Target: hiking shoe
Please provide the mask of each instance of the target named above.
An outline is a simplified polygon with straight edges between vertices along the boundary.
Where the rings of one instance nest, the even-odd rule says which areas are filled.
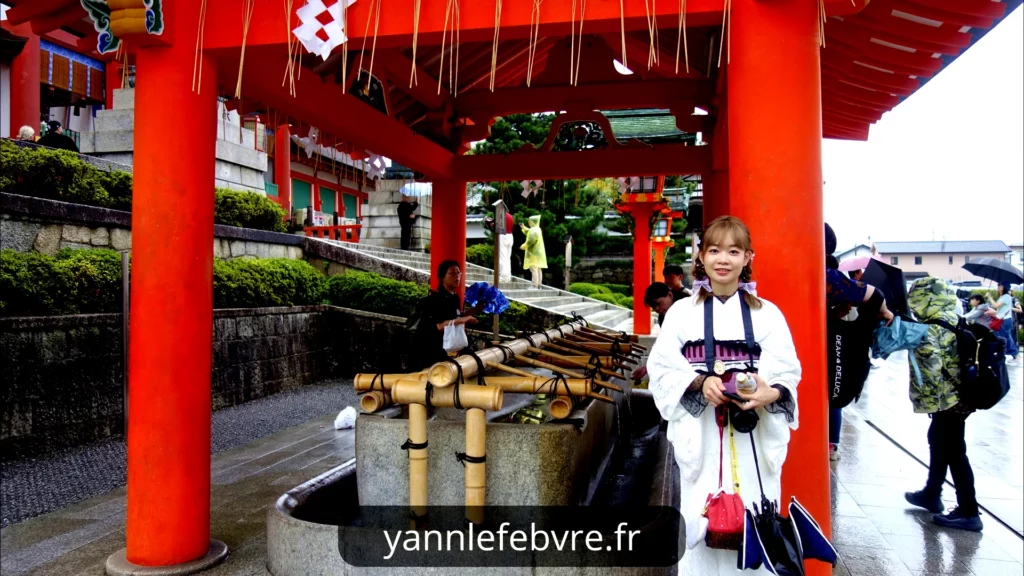
[[[946,514],[935,514],[933,517],[933,522],[938,525],[943,527],[978,532],[982,531],[983,527],[983,523],[980,519],[980,514],[976,514],[972,516],[966,516],[961,514],[958,507]]]
[[[837,461],[841,459],[841,455],[839,452],[839,448],[838,444],[829,444],[829,457],[830,461]]]
[[[944,511],[944,506],[939,496],[931,497],[926,495],[924,491],[906,492],[905,497],[906,501],[911,504],[918,507],[923,508],[937,515]]]

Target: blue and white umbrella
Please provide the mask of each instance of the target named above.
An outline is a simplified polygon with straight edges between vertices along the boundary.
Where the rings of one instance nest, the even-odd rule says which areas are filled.
[[[427,196],[432,194],[432,183],[428,182],[410,182],[403,185],[400,189],[400,191],[403,195],[413,197]]]

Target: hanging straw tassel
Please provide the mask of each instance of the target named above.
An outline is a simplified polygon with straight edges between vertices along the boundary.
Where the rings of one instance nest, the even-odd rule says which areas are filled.
[[[459,37],[460,25],[460,6],[458,0],[448,0],[446,8],[445,22],[443,30],[441,49],[441,56],[439,65],[438,88],[437,93],[440,94],[444,75],[444,51],[446,36],[449,43],[449,89],[453,96],[457,96],[458,82],[457,78],[458,68],[458,53],[460,41]],[[449,21],[451,22],[451,28],[450,35],[448,29]]]
[[[241,98],[242,79],[245,59],[245,52],[247,37],[254,8],[254,0],[245,0],[245,4],[243,10],[243,33],[242,37],[240,61],[235,93],[235,98]]]
[[[821,48],[826,48],[825,31],[825,26],[827,19],[824,3],[824,0],[818,0],[819,16],[819,44]]]
[[[414,84],[418,86],[420,85],[420,81],[416,76],[416,44],[420,34],[420,0],[416,0],[413,4],[413,69],[409,74],[409,87],[412,88]]]
[[[625,36],[624,17],[624,9],[623,0],[619,0],[620,6],[620,32],[621,38],[622,60],[623,67],[628,68]]]
[[[651,5],[645,0],[645,7],[650,41],[648,63],[648,70],[654,65],[659,64],[659,58],[658,37],[656,15],[656,0],[653,0],[653,6],[654,12],[652,16]]]
[[[383,0],[371,0],[369,12],[374,15],[374,27],[373,40],[371,48],[371,57],[366,86],[363,90],[364,94],[368,94],[372,77],[372,73],[375,51],[376,42],[380,17],[380,6]],[[357,74],[361,75],[363,69],[363,59],[365,55],[366,40],[368,35],[370,20],[368,16],[364,33],[364,41],[360,56],[360,61]]]
[[[343,44],[342,49],[342,93],[345,94],[347,89],[347,73],[348,51],[348,40],[349,32],[347,16],[347,9],[349,4],[348,0],[342,0],[342,24],[344,32],[346,36],[346,40]]]
[[[200,92],[202,68],[200,64],[203,52],[205,29],[205,23],[207,8],[207,0],[201,0],[194,63],[192,90],[198,94]],[[127,63],[127,54],[125,58]]]
[[[731,28],[731,0],[726,0],[723,9],[723,19],[718,60],[717,65],[720,69],[721,65],[723,47],[726,51],[726,63],[730,64],[730,58],[731,34],[728,33]],[[727,34],[729,38],[728,44],[726,41]]]
[[[534,62],[539,35],[540,13],[540,6],[544,0],[533,0],[533,7],[531,12],[530,35],[528,61],[526,81],[528,88],[531,84]],[[573,18],[575,13],[576,0],[573,0]]]
[[[501,31],[502,23],[502,0],[495,0],[495,42],[490,47],[490,91],[495,92],[495,77],[498,72],[498,36]]]
[[[688,56],[688,46],[686,34],[686,0],[680,0],[680,10],[678,24],[677,45],[676,56],[675,73],[678,74],[680,49],[680,43],[684,54],[685,64],[685,71],[689,75]]]
[[[586,0],[581,0],[580,5],[580,15],[579,30],[576,29],[576,22],[575,18],[577,1],[573,0],[571,29],[572,33],[570,41],[570,85],[573,86],[577,85],[579,67],[582,55],[582,45],[583,37],[582,32],[586,6]]]
[[[288,84],[289,93],[293,98],[296,96],[295,77],[295,54],[297,50],[298,40],[291,31],[290,26],[291,17],[293,6],[293,0],[284,0],[283,4],[285,16],[284,21],[286,30],[287,46],[287,62],[283,79],[282,80],[282,87]]]

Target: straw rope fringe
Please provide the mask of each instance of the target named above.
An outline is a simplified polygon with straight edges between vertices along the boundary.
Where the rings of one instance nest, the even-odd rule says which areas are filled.
[[[656,0],[654,0],[650,3],[645,0],[645,8],[650,42],[648,60],[648,70],[654,65],[659,65],[659,46],[657,24]],[[653,17],[652,14],[652,3],[653,5]]]
[[[531,85],[534,62],[539,37],[540,9],[543,0],[533,0],[533,5],[531,13],[530,34],[527,73],[526,83],[528,87]],[[575,14],[575,8],[576,0],[573,0],[573,14]]]
[[[576,49],[575,68],[571,72],[571,84],[575,87],[578,83],[578,77],[580,64],[582,57],[582,50],[583,34],[582,34],[586,5],[587,0],[581,0],[581,6],[579,28],[576,34],[578,45],[577,43]],[[572,25],[575,27],[575,18]]]
[[[343,44],[342,49],[342,93],[345,94],[347,89],[347,77],[348,47],[349,43],[348,40],[349,32],[347,16],[347,10],[349,3],[347,0],[342,0],[342,24],[344,32],[346,36],[346,40]]]
[[[414,5],[413,28],[412,53],[412,60],[409,86],[411,89],[414,85],[418,85],[418,81],[416,67],[417,53],[418,33],[420,14],[421,0],[415,0]]]
[[[686,0],[680,0],[680,4],[678,24],[677,44],[676,55],[675,73],[678,74],[679,67],[680,43],[683,49],[686,73],[689,74],[688,57],[688,46],[686,34]]]
[[[197,35],[193,75],[192,91],[200,94],[202,68],[200,63],[203,52],[205,29],[205,22],[207,10],[207,0],[201,0],[199,19],[197,29]],[[125,59],[127,63],[127,55]]]
[[[723,11],[723,21],[720,39],[720,43],[717,67],[721,67],[723,47],[726,53],[726,63],[729,64],[731,60],[730,56],[731,36],[729,32],[731,29],[731,4],[732,0],[725,0]]]
[[[295,53],[298,40],[291,31],[290,26],[293,4],[293,0],[284,0],[283,3],[285,16],[284,21],[286,31],[287,47],[287,61],[284,76],[282,80],[282,87],[288,84],[289,93],[293,98],[296,96],[295,79]]]
[[[826,47],[825,32],[825,26],[827,19],[824,3],[824,0],[818,0],[819,23],[819,45],[822,49]]]
[[[243,11],[243,30],[241,46],[241,50],[239,68],[235,92],[235,98],[241,98],[242,81],[245,58],[247,35],[249,30],[252,17],[254,10],[254,0],[245,0]]]
[[[444,52],[446,38],[449,43],[449,89],[453,97],[457,96],[458,84],[457,76],[458,70],[460,35],[460,7],[459,0],[448,0],[446,8],[445,19],[442,36],[441,55],[439,66],[438,87],[437,93],[440,94],[444,75]],[[451,22],[451,31],[449,35],[449,22]]]
[[[623,0],[619,0],[620,8],[620,33],[621,37],[622,63],[623,67],[628,68],[625,36],[624,17],[624,5]]]
[[[490,45],[490,91],[495,92],[495,78],[498,72],[498,38],[502,25],[502,0],[495,0],[495,40],[494,44]]]

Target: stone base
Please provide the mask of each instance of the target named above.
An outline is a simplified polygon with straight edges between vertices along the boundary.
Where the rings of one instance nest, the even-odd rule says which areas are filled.
[[[126,549],[122,549],[109,556],[106,562],[106,574],[113,576],[174,576],[192,574],[205,570],[220,563],[227,557],[228,549],[224,543],[211,538],[209,549],[203,557],[184,563],[167,566],[140,566],[126,560]]]

